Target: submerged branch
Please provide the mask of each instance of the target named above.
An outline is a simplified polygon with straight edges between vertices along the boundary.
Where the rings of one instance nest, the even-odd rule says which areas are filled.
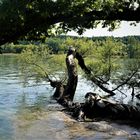
[[[97,79],[93,77],[91,80],[93,81],[91,82],[93,82],[103,90],[103,91],[108,93],[113,96],[114,95],[116,94],[111,90],[110,90],[104,86],[103,85],[100,80]]]
[[[118,89],[129,82],[133,76],[137,73],[137,69],[136,71],[134,71],[130,77],[129,77],[122,83],[112,90],[113,91],[117,90]]]
[[[123,92],[121,90],[117,89],[117,92],[118,90],[121,94],[125,95],[126,98],[128,96]]]

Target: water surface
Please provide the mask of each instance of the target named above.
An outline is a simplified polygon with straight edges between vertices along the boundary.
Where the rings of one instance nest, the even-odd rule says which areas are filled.
[[[52,87],[50,87],[48,83],[44,83],[34,86],[29,86],[25,87],[22,85],[24,85],[21,79],[21,74],[19,70],[18,60],[16,55],[0,55],[0,140],[11,140],[15,138],[15,120],[18,121],[23,119],[23,121],[28,120],[28,122],[34,120],[38,119],[39,114],[38,113],[38,112],[42,112],[45,110],[46,112],[46,107],[53,106],[57,103],[51,99],[52,94],[53,96],[54,90]],[[78,101],[81,96],[86,90],[87,85],[81,82],[80,81],[78,87],[81,87],[76,91],[80,93],[75,97],[75,101]],[[91,88],[90,85],[89,88]],[[81,99],[82,100],[85,98]]]
[[[119,125],[112,123],[111,125],[104,121],[99,122],[87,123],[77,122],[64,113],[60,111],[63,108],[57,104],[51,97],[54,92],[54,88],[50,87],[48,83],[42,83],[38,85],[25,87],[20,77],[21,74],[19,70],[18,60],[16,55],[0,55],[0,140],[60,140],[74,139],[76,140],[111,139],[128,139],[132,137],[131,133],[136,133],[135,139],[139,136],[139,128],[135,128],[125,125]],[[89,91],[93,91],[93,87],[84,79],[80,77],[74,101],[84,101],[84,94]]]

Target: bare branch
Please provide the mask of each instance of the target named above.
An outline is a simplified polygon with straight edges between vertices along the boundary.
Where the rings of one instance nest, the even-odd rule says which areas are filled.
[[[86,67],[84,60],[81,55],[77,52],[76,53],[76,58],[78,61],[78,63],[83,71],[87,74],[90,75],[92,75],[91,71],[88,67],[87,69],[87,65]],[[92,76],[91,81],[101,88],[102,90],[108,93],[113,96],[114,94],[115,96],[115,93],[107,88],[103,86],[102,81],[99,80],[93,76]]]
[[[139,71],[137,70],[133,72],[130,77],[127,78],[124,82],[119,85],[114,89],[112,91],[118,90],[119,88],[128,83],[131,79],[131,78]]]

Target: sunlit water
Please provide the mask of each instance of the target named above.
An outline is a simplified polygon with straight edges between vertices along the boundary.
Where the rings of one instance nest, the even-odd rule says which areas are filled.
[[[46,139],[50,140],[61,139],[61,140],[70,139],[80,140],[89,139],[112,138],[112,134],[110,135],[105,134],[101,131],[102,132],[97,132],[97,130],[91,131],[91,128],[87,129],[85,124],[77,123],[73,120],[69,119],[70,118],[62,113],[58,112],[58,110],[61,110],[61,106],[58,106],[55,101],[51,97],[54,92],[54,88],[50,87],[48,83],[43,83],[39,85],[33,86],[24,87],[21,79],[20,78],[20,73],[18,63],[16,56],[12,55],[0,55],[0,140],[46,140]],[[74,101],[83,101],[85,93],[89,91],[93,91],[93,87],[84,79],[80,77]],[[124,133],[120,137],[120,135],[116,138],[125,138],[130,136]],[[100,124],[93,124],[96,126],[100,127]],[[130,130],[134,131],[136,130],[131,128]],[[118,131],[119,135],[121,133]],[[115,135],[114,138],[115,140]]]

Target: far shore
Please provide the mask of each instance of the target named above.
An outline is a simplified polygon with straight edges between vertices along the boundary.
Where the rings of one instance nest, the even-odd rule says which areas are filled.
[[[20,53],[3,53],[1,54],[0,55],[18,55]]]

